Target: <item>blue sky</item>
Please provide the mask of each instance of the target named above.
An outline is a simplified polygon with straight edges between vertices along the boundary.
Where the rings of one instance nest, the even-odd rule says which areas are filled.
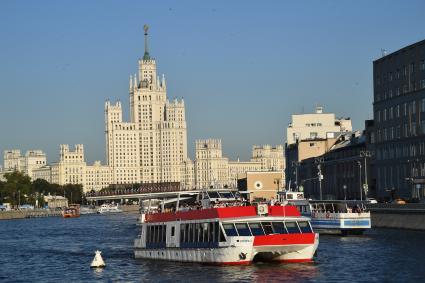
[[[316,104],[324,105],[326,112],[334,112],[339,116],[352,117],[355,129],[363,129],[365,119],[372,119],[372,61],[380,57],[380,49],[385,48],[388,53],[425,38],[425,1],[161,1],[16,1],[2,0],[0,6],[0,152],[6,149],[41,149],[47,153],[49,163],[58,160],[59,144],[84,143],[87,163],[105,159],[104,100],[122,100],[125,116],[128,120],[128,78],[137,71],[137,59],[143,55],[143,24],[150,24],[150,54],[157,59],[159,71],[167,76],[168,98],[185,97],[189,154],[193,158],[194,139],[202,138],[222,138],[225,156],[249,160],[252,144],[283,144],[291,113],[311,112]]]

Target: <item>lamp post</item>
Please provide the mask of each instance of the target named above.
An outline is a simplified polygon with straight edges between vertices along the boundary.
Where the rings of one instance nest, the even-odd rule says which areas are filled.
[[[321,169],[321,164],[325,163],[324,162],[324,158],[322,157],[317,157],[319,158],[315,158],[315,163],[318,164],[317,167],[318,171],[317,176],[318,174],[319,186],[319,192],[320,200],[322,200],[322,181],[323,177]]]
[[[366,150],[362,150],[361,152],[360,150],[360,157],[363,157],[364,159],[364,174],[365,182],[363,186],[363,188],[365,192],[365,198],[367,198],[368,190],[368,186],[367,169],[367,158],[371,157],[372,156],[371,152]]]
[[[362,164],[360,161],[357,161],[359,168],[359,181],[360,195],[360,199],[362,202],[362,178],[361,174]]]
[[[343,186],[344,194],[344,200],[346,200],[346,195],[347,185],[344,184]]]
[[[298,192],[298,168],[300,164],[300,162],[298,161],[292,161],[292,167],[296,166],[295,167],[295,172],[294,170],[295,178],[296,189]]]

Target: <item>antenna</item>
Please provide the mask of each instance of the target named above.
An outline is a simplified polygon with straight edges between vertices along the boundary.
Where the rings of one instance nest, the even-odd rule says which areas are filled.
[[[150,58],[149,52],[148,49],[148,33],[149,27],[146,23],[143,28],[144,30],[145,42],[144,40],[145,46],[144,45],[145,49],[145,50],[143,58],[145,60],[149,60]]]

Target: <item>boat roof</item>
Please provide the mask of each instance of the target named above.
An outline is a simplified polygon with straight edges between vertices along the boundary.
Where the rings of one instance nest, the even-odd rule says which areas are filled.
[[[256,206],[235,206],[233,207],[211,208],[197,210],[185,211],[172,212],[149,214],[146,215],[146,222],[149,223],[162,222],[166,222],[184,220],[216,219],[241,218],[249,217],[258,216]],[[288,205],[286,206],[268,206],[268,216],[295,217],[301,217],[300,213],[295,206]]]

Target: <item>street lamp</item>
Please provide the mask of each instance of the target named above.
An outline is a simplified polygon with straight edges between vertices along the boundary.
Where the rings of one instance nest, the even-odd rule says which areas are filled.
[[[359,179],[360,195],[360,199],[362,202],[362,178],[361,174],[362,164],[360,161],[357,161],[357,162],[359,166]]]
[[[292,161],[292,167],[296,166],[295,167],[295,175],[296,181],[295,179],[296,187],[297,192],[298,190],[298,167],[300,166],[300,162],[298,161]]]
[[[321,169],[321,164],[325,163],[324,162],[324,158],[322,157],[317,157],[319,158],[315,158],[315,163],[318,164],[317,167],[318,171],[317,176],[318,174],[319,186],[319,190],[320,200],[322,200],[322,181],[323,177]]]
[[[362,150],[361,152],[360,150],[360,157],[363,157],[364,159],[364,168],[365,184],[364,182],[363,188],[365,192],[365,198],[367,198],[368,190],[368,186],[367,169],[367,158],[370,158],[372,156],[371,152],[366,150]]]
[[[344,200],[346,200],[346,195],[347,185],[344,184],[343,186],[344,194]]]

